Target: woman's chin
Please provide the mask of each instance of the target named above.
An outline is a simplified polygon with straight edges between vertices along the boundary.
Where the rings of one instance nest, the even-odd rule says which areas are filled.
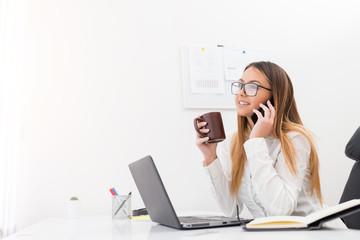
[[[247,111],[242,110],[244,109],[238,109],[237,107],[237,115],[239,116],[246,117],[250,117],[251,116],[253,112]]]

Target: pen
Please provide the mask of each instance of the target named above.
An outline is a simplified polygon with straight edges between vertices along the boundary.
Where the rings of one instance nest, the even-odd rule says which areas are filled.
[[[114,190],[114,188],[113,188],[109,190],[113,196],[116,196],[117,194]]]
[[[118,212],[123,206],[130,197],[132,193],[133,192],[129,192],[128,197],[121,203],[119,207],[114,214],[115,216]]]
[[[112,189],[116,195],[118,195],[117,190],[116,192],[115,188],[112,188]]]
[[[116,190],[114,189],[116,188],[113,188],[109,189],[109,190],[113,197],[119,196],[118,195],[118,194]],[[121,202],[119,198],[116,198],[119,202],[121,205]],[[126,212],[124,208],[123,211],[126,216]]]

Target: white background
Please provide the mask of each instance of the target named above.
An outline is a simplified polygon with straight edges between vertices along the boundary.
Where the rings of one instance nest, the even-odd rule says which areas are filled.
[[[345,145],[359,125],[360,114],[359,110],[360,22],[360,1],[322,1],[304,0],[300,1],[260,0],[243,1],[147,0],[21,0],[24,31],[17,31],[16,51],[14,56],[20,64],[14,69],[20,80],[20,135],[17,186],[17,230],[21,229],[42,219],[55,216],[66,216],[66,201],[76,195],[82,202],[82,215],[111,214],[111,200],[109,188],[115,187],[121,195],[133,191],[133,208],[139,208],[143,205],[127,166],[131,162],[149,154],[153,156],[176,210],[212,210],[217,209],[201,165],[202,156],[194,144],[193,118],[201,114],[206,110],[188,110],[183,108],[180,56],[180,46],[223,45],[270,51],[271,60],[284,68],[290,76],[293,82],[297,104],[304,123],[317,136],[321,168],[322,187],[325,201],[329,206],[338,203],[353,162],[344,156]],[[236,110],[221,110],[227,133],[236,130]]]

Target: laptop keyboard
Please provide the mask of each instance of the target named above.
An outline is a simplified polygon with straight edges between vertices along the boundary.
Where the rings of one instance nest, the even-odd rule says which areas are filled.
[[[224,222],[231,221],[237,221],[237,219],[235,217],[234,219],[225,217],[220,217],[222,216],[216,217],[204,217],[188,216],[183,216],[178,218],[181,223],[198,223],[209,222],[213,222],[226,221]]]

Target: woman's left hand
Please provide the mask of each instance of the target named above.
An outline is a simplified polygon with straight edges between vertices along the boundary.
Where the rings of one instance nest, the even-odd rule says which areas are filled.
[[[272,132],[273,128],[274,121],[276,114],[274,107],[272,105],[268,99],[267,103],[268,107],[267,108],[264,104],[260,104],[260,106],[264,111],[264,117],[256,108],[252,111],[257,115],[258,119],[251,132],[249,138],[265,138]]]

